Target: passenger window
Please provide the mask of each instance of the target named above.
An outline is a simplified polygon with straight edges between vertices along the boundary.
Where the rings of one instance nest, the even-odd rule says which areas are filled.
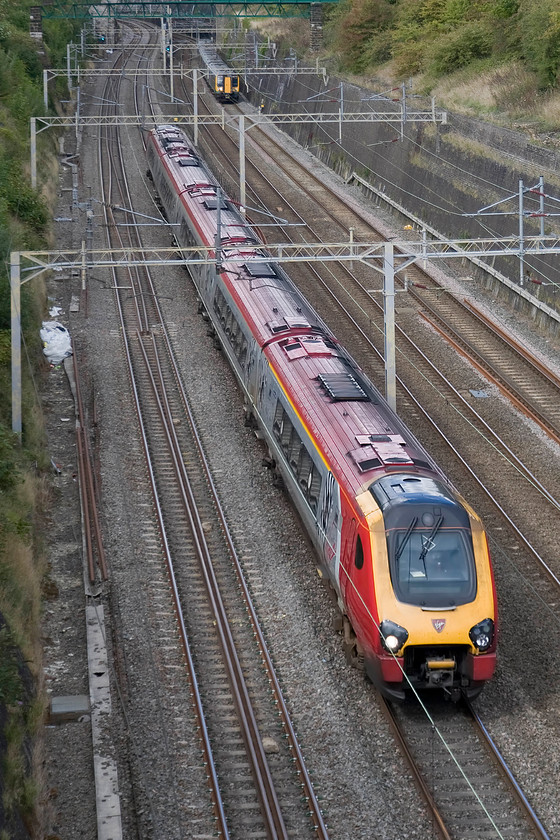
[[[312,459],[304,446],[301,447],[298,469],[298,479],[300,485],[303,489],[307,497],[309,494],[309,485],[312,473],[313,465]]]
[[[308,497],[309,503],[314,513],[318,512],[317,511],[321,488],[321,474],[313,463],[311,475],[309,476],[308,487]]]
[[[244,335],[243,337],[241,348],[239,354],[239,362],[241,367],[245,367],[247,356],[248,345],[247,340]]]
[[[296,475],[298,470],[300,451],[302,445],[296,430],[292,428],[292,434],[289,452],[289,463],[291,468]]]
[[[284,415],[283,427],[280,441],[282,449],[287,456],[290,450],[290,445],[292,433],[293,429],[291,423],[288,418]]]
[[[273,431],[277,439],[281,440],[284,423],[284,412],[282,406],[279,401],[276,406],[275,415],[273,423]]]

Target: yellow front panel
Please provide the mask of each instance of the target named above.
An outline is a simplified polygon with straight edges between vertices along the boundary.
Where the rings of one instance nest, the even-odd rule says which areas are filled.
[[[376,597],[380,620],[391,619],[409,631],[409,645],[469,645],[475,651],[467,633],[471,627],[485,618],[495,619],[492,579],[485,536],[480,521],[468,511],[471,524],[473,545],[477,575],[477,594],[474,601],[451,610],[421,610],[418,606],[402,603],[395,596],[391,581],[384,524],[382,514],[370,492],[366,492],[357,497],[357,501],[368,522],[371,538],[373,570]],[[438,633],[433,622],[444,619],[445,623]]]

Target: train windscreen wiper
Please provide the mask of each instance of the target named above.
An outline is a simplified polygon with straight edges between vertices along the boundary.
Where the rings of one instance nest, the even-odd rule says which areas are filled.
[[[444,518],[441,514],[434,524],[428,536],[424,539],[424,543],[421,551],[419,556],[419,560],[423,563],[425,569],[425,559],[427,552],[433,548],[433,540],[441,526]]]
[[[418,517],[414,517],[410,523],[398,548],[395,554],[395,561],[398,562],[408,540],[418,521]]]

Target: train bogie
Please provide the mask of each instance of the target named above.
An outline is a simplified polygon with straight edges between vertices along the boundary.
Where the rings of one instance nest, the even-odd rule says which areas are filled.
[[[165,126],[150,133],[147,161],[169,220],[175,222],[179,245],[215,247],[220,203],[220,262],[213,266],[193,266],[192,273],[202,308],[243,389],[246,411],[267,445],[267,461],[288,491],[317,552],[317,565],[331,585],[342,614],[345,649],[353,663],[363,662],[369,676],[389,696],[402,698],[407,690],[442,689],[452,695],[475,695],[494,672],[496,661],[497,609],[494,583],[485,532],[477,516],[444,478],[437,466],[297,290],[280,265],[275,264],[187,142],[175,126]]]

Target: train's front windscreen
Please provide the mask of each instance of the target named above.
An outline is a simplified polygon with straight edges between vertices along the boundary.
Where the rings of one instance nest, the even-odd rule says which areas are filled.
[[[473,601],[476,595],[476,572],[469,529],[446,526],[444,514],[432,518],[426,527],[417,516],[412,516],[407,526],[388,531],[387,540],[392,583],[397,598],[402,602],[428,608],[450,608]]]

